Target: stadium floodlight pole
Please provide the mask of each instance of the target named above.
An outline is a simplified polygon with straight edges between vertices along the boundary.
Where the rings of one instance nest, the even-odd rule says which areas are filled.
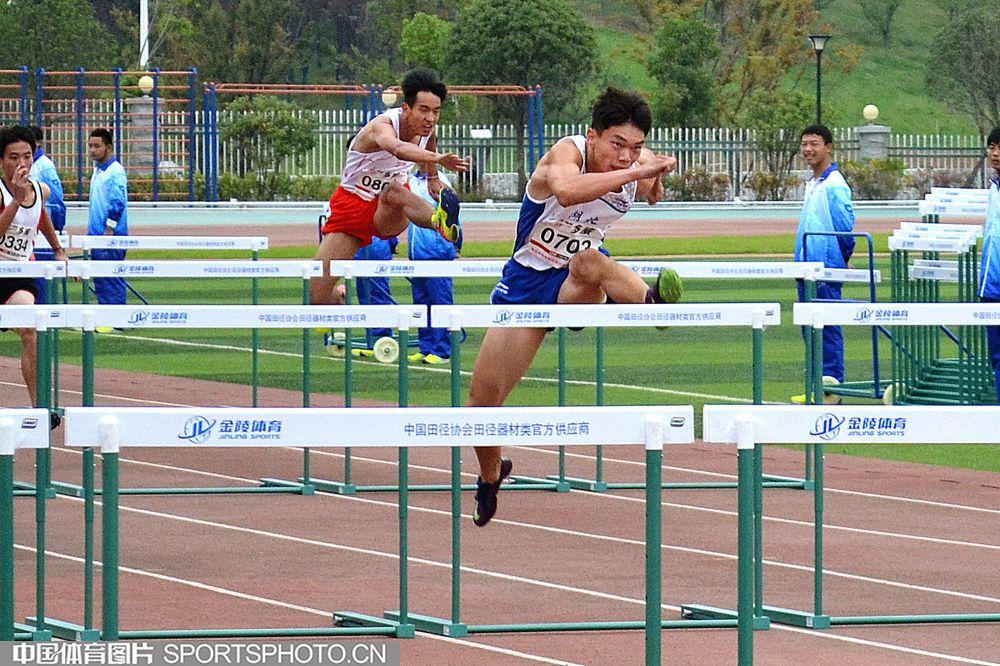
[[[148,0],[140,0],[139,35],[140,47],[139,68],[144,70],[147,67],[149,58],[149,23]]]
[[[808,36],[816,55],[816,61],[817,65],[816,74],[816,124],[822,123],[821,81],[822,69],[821,65],[823,52],[827,42],[832,36],[828,34],[814,34]]]

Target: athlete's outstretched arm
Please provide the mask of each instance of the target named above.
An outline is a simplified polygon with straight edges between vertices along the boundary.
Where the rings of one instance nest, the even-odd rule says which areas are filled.
[[[564,141],[554,146],[545,157],[538,170],[533,175],[529,184],[529,194],[536,199],[542,199],[554,195],[563,207],[595,200],[612,191],[616,191],[629,182],[657,177],[669,166],[660,160],[654,160],[648,164],[626,169],[620,169],[599,173],[580,173],[583,158],[572,142]],[[544,169],[542,173],[537,172]]]
[[[370,133],[370,138],[380,149],[390,153],[399,159],[417,163],[427,163],[438,164],[447,169],[462,172],[468,171],[469,161],[451,153],[439,153],[424,149],[414,144],[400,140],[389,123],[374,122],[367,128]]]
[[[649,164],[658,159],[672,161],[672,165],[660,174],[652,178],[641,180],[637,183],[636,199],[644,199],[651,205],[657,203],[662,199],[665,192],[662,177],[667,174],[672,172],[676,167],[676,159],[670,156],[658,156],[648,149],[644,147],[641,151],[637,164],[642,165]]]

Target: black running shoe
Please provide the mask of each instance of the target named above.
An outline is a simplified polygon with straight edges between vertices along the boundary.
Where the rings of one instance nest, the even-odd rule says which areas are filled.
[[[54,430],[60,426],[62,422],[61,416],[55,411],[50,411],[50,430]]]
[[[485,526],[495,514],[497,509],[497,496],[502,482],[510,475],[512,468],[512,461],[508,459],[502,459],[499,479],[494,483],[485,483],[480,476],[477,480],[476,507],[473,517],[474,524],[479,527]]]

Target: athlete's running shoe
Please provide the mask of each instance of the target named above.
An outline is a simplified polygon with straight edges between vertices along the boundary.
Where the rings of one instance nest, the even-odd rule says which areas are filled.
[[[410,362],[417,363],[424,361],[424,355],[420,352],[415,352],[407,356],[407,360]]]
[[[476,507],[473,517],[474,524],[479,527],[485,526],[495,514],[497,509],[497,495],[504,480],[510,475],[512,468],[512,461],[508,459],[502,459],[499,479],[494,483],[485,483],[481,477],[477,478]]]
[[[459,219],[460,203],[457,195],[452,188],[445,188],[440,191],[438,207],[431,219],[436,223],[436,227],[441,236],[451,243],[457,242],[460,235],[460,223]]]
[[[682,283],[681,279],[675,270],[667,268],[660,271],[654,286],[650,287],[647,302],[666,304],[675,303],[679,302],[682,294]]]
[[[422,358],[423,363],[432,365],[448,363],[449,359],[448,358],[444,358],[434,354],[428,354]]]

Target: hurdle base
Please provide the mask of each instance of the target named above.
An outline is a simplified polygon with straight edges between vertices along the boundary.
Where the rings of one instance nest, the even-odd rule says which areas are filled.
[[[681,606],[681,614],[682,618],[700,621],[705,621],[721,619],[738,619],[738,615],[736,611],[706,605],[696,604],[686,604]],[[753,621],[753,629],[756,631],[769,630],[771,623],[770,617],[764,616],[754,616]]]
[[[34,484],[22,482],[14,482],[14,496],[35,496],[36,492],[36,487]],[[52,483],[46,490],[44,495],[46,499],[54,499],[56,496],[55,483]]]
[[[160,488],[156,487],[138,488],[119,488],[119,495],[195,495],[281,493],[312,494],[301,490],[302,484],[285,483],[281,484],[241,487],[184,487]],[[63,482],[53,482],[52,486],[57,494],[80,498],[84,498],[84,490],[82,486]],[[103,490],[95,487],[93,491],[95,497],[103,496]]]
[[[563,481],[567,482],[571,489],[602,493],[607,491],[609,487],[607,483],[603,481],[592,480],[574,477],[564,477]],[[560,478],[556,475],[548,475],[547,479],[554,481],[559,482]]]
[[[333,616],[334,624],[338,626],[377,627],[389,627],[395,629],[395,638],[411,638],[415,637],[415,627],[413,623],[403,624],[374,616],[359,613],[342,611],[337,611]]]
[[[348,484],[340,482],[313,478],[308,480],[315,490],[334,494],[345,495],[355,495],[358,487],[353,484]],[[301,477],[297,480],[301,483],[304,482],[304,478]]]
[[[546,479],[524,476],[512,477],[511,481],[502,485],[502,489],[530,489],[549,490],[561,493],[569,492],[571,488],[568,477],[560,480],[558,476],[545,478]]]
[[[306,496],[314,495],[316,488],[312,483],[308,483],[301,479],[295,482],[276,478],[262,478],[258,480],[264,488],[287,488],[298,494]]]
[[[1000,613],[988,613],[984,614],[954,614],[902,615],[856,616],[830,617],[831,626],[869,625],[904,624],[965,623],[1000,622]]]
[[[468,626],[463,623],[453,623],[444,619],[428,616],[410,613],[408,616],[409,623],[413,625],[417,631],[452,637],[463,637],[468,636]],[[398,611],[387,611],[383,614],[386,619],[398,622],[400,615]]]
[[[664,490],[690,490],[713,489],[735,489],[737,486],[736,482],[663,482],[660,488]],[[762,488],[812,489],[812,483],[794,479],[762,481]],[[610,490],[644,490],[646,486],[644,482],[614,482],[606,484]]]
[[[95,642],[100,640],[100,631],[96,629],[86,629],[81,625],[73,623],[47,618],[45,622],[46,629],[43,633],[37,630],[37,616],[30,616],[26,618],[27,624],[23,626],[34,634],[48,634],[49,638],[43,639],[34,638],[31,640],[49,640],[53,637],[68,640],[87,642]]]
[[[829,629],[831,626],[831,618],[827,615],[816,615],[806,612],[767,606],[763,606],[763,612],[775,623],[812,629]]]

